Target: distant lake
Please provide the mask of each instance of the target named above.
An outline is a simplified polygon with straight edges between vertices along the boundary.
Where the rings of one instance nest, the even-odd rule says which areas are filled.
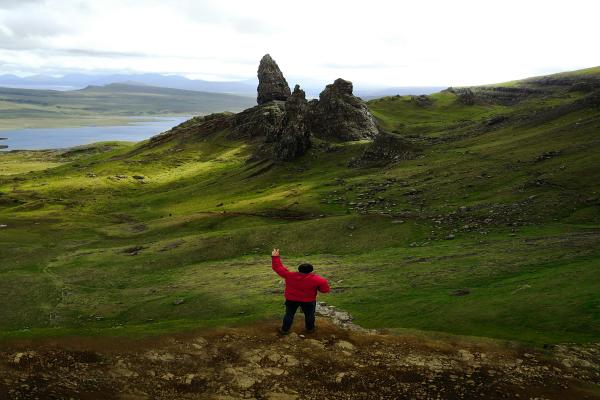
[[[179,116],[177,117],[153,117],[148,121],[136,121],[128,125],[114,126],[89,126],[65,128],[35,128],[0,131],[0,138],[6,138],[6,140],[0,140],[0,146],[5,145],[9,147],[0,151],[21,150],[32,150],[66,148],[103,141],[131,141],[135,142],[143,140],[165,131],[191,118],[187,116]],[[136,118],[147,118],[145,117],[132,117]]]

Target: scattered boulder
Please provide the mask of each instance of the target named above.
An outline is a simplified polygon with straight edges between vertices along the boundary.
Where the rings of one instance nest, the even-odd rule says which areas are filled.
[[[452,296],[463,296],[467,295],[471,293],[469,289],[455,289],[457,290],[453,290],[451,293]]]
[[[338,78],[321,92],[319,100],[310,102],[311,114],[310,122],[312,131],[315,136],[324,139],[331,139],[349,141],[374,138],[378,133],[374,118],[363,101],[359,98],[353,95],[353,86],[351,82]]]
[[[354,167],[370,167],[383,166],[397,161],[413,159],[418,154],[419,150],[416,146],[407,140],[396,134],[381,131],[375,138],[372,144],[369,144],[362,154],[358,157],[353,158],[349,162],[349,166]]]
[[[124,249],[122,252],[128,255],[133,256],[138,255],[144,248],[144,247],[140,245],[137,245]]]
[[[180,239],[173,242],[169,243],[162,247],[159,251],[163,252],[166,251],[172,250],[180,246],[185,243],[185,241]]]
[[[545,152],[536,157],[536,158],[534,161],[537,163],[553,158],[559,155],[560,155],[560,151],[547,151],[549,152]]]
[[[180,298],[176,299],[173,303],[173,305],[180,305],[184,303],[185,303],[185,299],[183,298]]]
[[[291,94],[289,86],[277,64],[268,53],[261,59],[257,73],[259,82],[257,90],[258,94],[257,99],[257,103],[260,105],[275,100],[286,101]]]
[[[509,118],[508,117],[504,115],[493,115],[485,121],[485,124],[488,126],[496,125],[505,121]]]
[[[323,302],[318,302],[316,306],[316,314],[330,319],[335,325],[348,330],[361,332],[368,333],[373,333],[376,331],[367,329],[353,323],[353,318],[347,311],[337,310],[334,306],[330,306]]]
[[[420,107],[427,107],[432,105],[433,103],[432,99],[429,96],[425,95],[421,95],[417,96],[413,95],[411,97],[411,101]]]

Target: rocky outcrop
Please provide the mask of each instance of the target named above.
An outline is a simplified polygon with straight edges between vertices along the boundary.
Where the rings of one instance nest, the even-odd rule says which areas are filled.
[[[261,59],[258,70],[258,78],[259,82],[257,90],[258,94],[257,101],[259,105],[275,100],[286,101],[291,94],[289,86],[277,64],[268,53]]]
[[[227,138],[246,141],[256,149],[250,160],[254,161],[264,159],[279,161],[290,160],[303,155],[313,146],[332,152],[335,147],[332,142],[374,139],[379,133],[373,117],[361,99],[353,95],[353,84],[343,79],[338,79],[323,90],[318,100],[307,101],[304,91],[297,84],[291,93],[287,82],[275,61],[267,54],[261,60],[258,70],[259,79],[257,105],[236,114],[224,113],[194,118],[150,140],[148,146],[160,145],[167,141],[196,140],[224,131]],[[313,142],[313,137],[321,139]],[[379,149],[372,156],[379,154]],[[428,100],[424,97],[420,101]],[[388,154],[391,150],[383,153]]]
[[[531,96],[545,94],[542,90],[524,87],[480,86],[482,87],[462,88],[457,88],[449,87],[441,92],[454,93],[457,97],[457,102],[461,104],[470,106],[476,104],[489,105],[493,104],[506,105],[514,105],[530,98]]]
[[[419,153],[419,149],[412,143],[398,135],[382,131],[375,138],[372,144],[369,145],[359,157],[354,158],[349,162],[349,166],[354,167],[370,167],[383,166],[398,161],[412,159]]]
[[[466,105],[474,105],[475,103],[475,96],[472,90],[468,88],[467,88],[462,91],[458,93],[457,92],[458,101],[463,104]]]
[[[259,137],[264,139],[267,143],[275,140],[278,131],[284,114],[285,106],[283,101],[273,101],[266,104],[256,106],[243,111],[237,114],[233,118],[230,138],[248,138],[250,139]]]
[[[308,115],[308,104],[305,97],[305,92],[300,89],[299,85],[295,85],[294,91],[285,104],[285,112],[282,120],[281,125],[276,137],[276,143],[273,149],[274,158],[280,160],[289,160],[304,154],[311,147],[310,132],[307,119]]]
[[[432,100],[429,96],[425,95],[421,95],[417,96],[411,95],[410,97],[412,102],[416,104],[417,106],[422,107],[428,107],[433,105],[433,101]]]
[[[262,58],[258,71],[259,80],[257,106],[237,114],[234,118],[232,131],[236,137],[264,137],[264,141],[257,156],[271,158],[277,160],[289,160],[305,154],[311,146],[311,136],[327,140],[343,141],[375,138],[378,132],[375,122],[365,103],[359,98],[353,95],[353,87],[351,82],[339,78],[323,90],[318,100],[307,101],[304,91],[297,84],[292,95],[287,82],[274,60],[267,54]]]
[[[310,102],[310,126],[314,136],[328,140],[350,141],[374,138],[378,132],[374,119],[364,102],[359,98],[353,95],[353,87],[351,82],[340,78],[328,86],[320,93],[319,100]]]

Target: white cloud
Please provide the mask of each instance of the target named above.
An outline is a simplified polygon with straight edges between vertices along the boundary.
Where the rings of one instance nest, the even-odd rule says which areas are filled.
[[[54,73],[64,71],[128,71],[174,73],[197,77],[225,79],[242,79],[254,77],[259,58],[268,51],[277,61],[286,75],[331,80],[340,76],[357,82],[392,86],[481,84],[515,79],[533,75],[600,65],[600,54],[595,50],[597,37],[596,16],[600,14],[600,4],[593,0],[548,1],[478,1],[456,0],[395,1],[309,0],[294,3],[277,0],[238,1],[156,0],[76,0],[12,1],[0,0],[0,74],[21,71]]]

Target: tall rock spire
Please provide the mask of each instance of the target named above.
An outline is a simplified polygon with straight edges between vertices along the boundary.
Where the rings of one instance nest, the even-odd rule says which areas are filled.
[[[263,104],[273,100],[280,100],[285,101],[290,97],[291,92],[288,84],[277,64],[268,53],[261,59],[258,70],[258,78],[259,82],[257,90],[258,93],[257,100],[258,105]]]
[[[308,108],[305,93],[297,84],[293,92],[285,104],[285,112],[283,116],[275,145],[273,151],[274,157],[279,160],[288,160],[305,154],[311,146],[310,131],[306,121]]]

